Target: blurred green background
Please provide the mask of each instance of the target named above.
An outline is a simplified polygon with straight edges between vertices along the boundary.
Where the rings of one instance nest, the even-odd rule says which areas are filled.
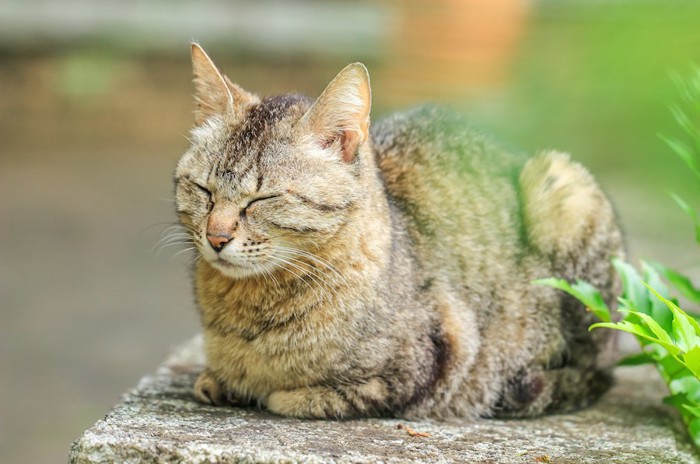
[[[196,38],[234,82],[263,95],[296,90],[315,96],[348,61],[364,60],[373,79],[373,118],[428,100],[451,104],[467,112],[476,125],[508,145],[532,152],[547,149],[567,150],[592,170],[616,204],[633,256],[662,260],[698,278],[700,271],[690,223],[666,194],[671,189],[688,199],[699,198],[694,180],[657,134],[680,135],[667,107],[677,100],[670,73],[685,74],[700,58],[700,3],[696,0],[572,0],[296,1],[91,1],[87,0],[41,1],[0,0],[0,462],[65,462],[70,442],[108,411],[120,394],[157,365],[171,347],[199,330],[185,256],[173,257],[178,250],[151,251],[163,228],[174,221],[171,178],[176,161],[185,148],[192,110],[188,41]]]

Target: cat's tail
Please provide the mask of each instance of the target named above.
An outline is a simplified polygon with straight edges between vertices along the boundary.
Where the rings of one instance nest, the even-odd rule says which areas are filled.
[[[624,258],[622,235],[614,216],[613,207],[590,173],[581,165],[570,160],[568,155],[556,152],[548,152],[530,159],[520,173],[520,183],[524,225],[530,245],[549,260],[551,266],[543,277],[557,277],[572,281],[580,278],[598,289],[609,307],[614,307],[621,286],[610,258],[615,257]],[[532,366],[522,382],[515,378],[511,389],[503,392],[504,404],[520,414],[543,412],[565,411],[584,406],[598,396],[610,386],[612,379],[610,372],[615,360],[615,332],[602,330],[589,332],[588,327],[598,319],[581,302],[561,292],[558,306],[561,332],[565,339],[566,353],[553,353],[546,367]],[[542,381],[542,394],[531,404],[515,407],[520,384],[527,385]]]
[[[525,225],[530,243],[547,255],[555,254],[560,256],[573,254],[580,257],[588,247],[596,242],[616,243],[618,249],[621,242],[619,231],[615,224],[613,208],[591,174],[581,165],[571,160],[568,154],[557,152],[546,152],[528,160],[520,175],[520,179]]]

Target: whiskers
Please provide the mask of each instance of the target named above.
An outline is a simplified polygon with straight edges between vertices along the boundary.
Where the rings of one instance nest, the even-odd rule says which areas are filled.
[[[253,267],[258,274],[261,274],[266,282],[272,282],[275,286],[278,291],[282,289],[278,279],[274,275],[271,270],[267,269],[264,265],[256,262],[251,262]]]
[[[156,242],[150,251],[151,256],[157,257],[162,252],[166,250],[170,252],[175,252],[169,257],[169,261],[183,254],[197,250],[197,246],[193,238],[195,231],[188,227],[179,223],[173,223],[163,229],[159,234]],[[190,265],[196,263],[201,257],[200,253],[195,253]]]
[[[274,264],[293,275],[306,284],[309,289],[313,291],[323,291],[330,292],[331,295],[337,296],[338,286],[349,286],[348,279],[341,273],[339,269],[328,261],[310,252],[288,246],[276,245],[271,246],[271,252],[268,257]]]

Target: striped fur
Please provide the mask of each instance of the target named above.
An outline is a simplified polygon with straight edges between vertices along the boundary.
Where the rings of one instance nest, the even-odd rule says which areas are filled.
[[[607,302],[613,304],[617,290],[609,257],[622,254],[622,239],[608,201],[585,169],[558,152],[529,157],[503,149],[470,129],[458,117],[437,108],[421,108],[384,119],[367,132],[370,103],[369,80],[363,66],[355,63],[342,71],[316,102],[298,94],[261,99],[232,85],[195,44],[193,54],[199,108],[191,145],[176,169],[177,209],[196,249],[195,286],[205,339],[208,366],[195,385],[195,397],[204,402],[218,404],[257,404],[283,416],[329,418],[372,416],[426,417],[527,416],[582,407],[608,389],[611,341],[605,332],[586,332],[593,317],[578,303],[549,288],[531,285],[533,279],[549,276],[585,279],[601,288]],[[231,238],[218,253],[208,239],[214,233]]]

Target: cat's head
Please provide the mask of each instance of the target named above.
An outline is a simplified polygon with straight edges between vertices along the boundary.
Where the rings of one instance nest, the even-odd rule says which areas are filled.
[[[324,245],[342,228],[365,195],[364,176],[371,162],[361,148],[367,143],[371,100],[369,80],[366,68],[360,62],[349,65],[335,77],[316,101],[299,95],[286,95],[262,99],[234,84],[218,70],[208,56],[196,43],[192,47],[196,107],[194,128],[191,133],[191,145],[179,162],[175,173],[177,210],[182,224],[187,228],[202,258],[226,275],[237,278],[261,275],[280,268],[293,269],[314,249]]]

